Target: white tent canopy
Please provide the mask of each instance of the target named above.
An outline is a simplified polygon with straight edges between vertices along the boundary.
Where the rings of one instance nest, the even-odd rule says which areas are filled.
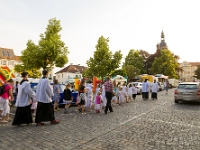
[[[115,79],[116,83],[121,82],[122,83],[126,81],[127,83],[127,79],[120,75],[118,75],[116,76],[110,80],[113,81],[114,81]]]

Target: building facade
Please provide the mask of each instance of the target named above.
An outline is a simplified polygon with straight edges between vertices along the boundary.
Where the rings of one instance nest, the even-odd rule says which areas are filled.
[[[6,66],[11,70],[13,70],[15,65],[20,64],[22,63],[20,59],[20,56],[16,56],[14,53],[13,49],[3,48],[0,47],[0,65],[2,66]],[[13,74],[17,77],[21,76],[19,75],[21,74],[15,73]]]
[[[70,83],[74,82],[74,78],[77,78],[82,79],[82,75],[83,71],[87,68],[83,66],[80,66],[80,64],[76,65],[73,65],[71,62],[71,64],[63,69],[62,69],[54,74],[56,75],[55,77],[61,85],[62,84]]]
[[[185,82],[189,82],[196,81],[196,78],[193,76],[195,76],[195,72],[197,69],[197,68],[200,64],[200,62],[192,62],[182,61],[184,62],[180,63],[180,67],[182,71],[179,72],[179,77],[180,81]]]

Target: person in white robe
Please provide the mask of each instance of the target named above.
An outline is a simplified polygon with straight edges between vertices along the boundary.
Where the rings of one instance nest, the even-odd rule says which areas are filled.
[[[47,78],[48,76],[48,72],[47,70],[43,70],[42,75],[43,73],[43,77],[40,80],[37,86],[36,91],[36,100],[38,101],[36,113],[35,122],[37,125],[38,126],[44,125],[45,124],[41,122],[50,121],[51,124],[57,124],[61,121],[59,120],[55,120],[54,113],[53,105],[52,104],[52,100],[53,92],[49,82]]]
[[[18,94],[17,99],[15,104],[17,108],[16,110],[14,119],[12,125],[15,125],[20,126],[21,124],[25,124],[30,125],[28,124],[33,123],[31,111],[31,104],[32,102],[31,97],[34,101],[35,99],[35,93],[31,88],[30,83],[29,85],[27,78],[28,80],[28,74],[27,72],[23,72],[22,75],[23,79],[18,86]]]
[[[149,89],[149,85],[147,81],[147,79],[145,79],[145,80],[142,84],[142,96],[143,100],[147,100],[148,98]]]
[[[157,93],[159,89],[158,84],[156,81],[156,80],[153,81],[155,82],[151,84],[152,94],[151,96],[153,100],[156,99],[157,99]]]
[[[103,101],[102,106],[103,110],[104,109],[106,105],[107,101],[105,91],[105,87],[106,86],[102,85],[102,103]]]
[[[88,111],[91,111],[91,108],[93,96],[92,89],[93,87],[91,83],[89,83],[88,85],[87,83],[86,89],[87,93],[86,91],[86,97],[87,101],[85,106]]]

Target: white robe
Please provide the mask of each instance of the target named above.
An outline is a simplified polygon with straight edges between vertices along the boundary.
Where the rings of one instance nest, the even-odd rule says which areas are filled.
[[[152,83],[151,88],[152,86],[152,93],[157,93],[158,91],[158,84],[156,83]]]
[[[149,84],[147,82],[143,82],[142,85],[142,92],[148,92],[149,90]]]
[[[43,103],[48,103],[52,102],[52,96],[54,95],[51,87],[49,83],[48,79],[44,78],[46,79],[40,79],[40,80],[37,86],[36,91],[36,100]]]
[[[25,81],[21,84],[23,85],[18,85],[18,94],[17,99],[15,105],[18,107],[23,107],[27,106],[31,104],[31,97],[34,101],[35,99],[35,92],[31,89],[30,84],[26,81]]]

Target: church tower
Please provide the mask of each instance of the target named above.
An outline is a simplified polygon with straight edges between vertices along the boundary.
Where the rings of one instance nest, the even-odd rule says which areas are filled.
[[[161,42],[156,45],[157,49],[158,51],[158,49],[161,50],[164,48],[168,48],[166,43],[165,40],[165,36],[163,31],[162,29],[161,36]]]

